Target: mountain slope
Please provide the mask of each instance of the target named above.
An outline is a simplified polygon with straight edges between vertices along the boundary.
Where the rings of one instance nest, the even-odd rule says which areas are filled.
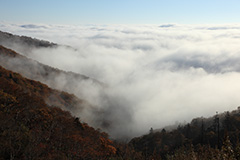
[[[106,121],[102,118],[103,112],[104,112],[102,108],[98,107],[99,103],[99,97],[101,97],[104,92],[106,85],[92,78],[79,74],[71,72],[67,72],[62,70],[45,65],[20,54],[12,50],[0,45],[0,64],[5,68],[12,71],[19,73],[25,77],[34,80],[39,81],[55,89],[67,92],[75,95],[81,99],[83,99],[88,102],[84,108],[84,119],[89,123],[94,126],[103,128],[104,121]],[[13,44],[12,47],[15,48],[14,46],[17,40],[17,46],[21,46],[22,51],[34,48],[56,47],[59,46],[51,43],[42,41],[36,39],[28,38],[30,37],[17,36],[4,32],[0,32],[0,36],[4,37],[8,37],[5,42],[3,38],[0,44],[5,43]],[[74,108],[73,110],[67,108],[73,115],[78,116],[79,114],[83,115],[81,109]],[[33,42],[25,43],[26,39],[29,39],[26,41],[35,41]],[[37,45],[40,43],[44,43],[44,45]],[[24,43],[22,48],[22,43]],[[91,107],[94,106],[95,108]]]
[[[67,80],[73,79],[73,78],[78,80],[76,81],[88,80],[92,81],[92,83],[99,85],[103,84],[96,80],[89,77],[71,72],[64,72],[64,71],[41,64],[33,60],[28,59],[27,57],[22,56],[21,57],[19,53],[29,54],[32,53],[27,50],[31,50],[34,49],[55,48],[60,46],[62,46],[51,42],[41,40],[34,38],[23,36],[14,35],[10,33],[0,31],[0,40],[1,52],[6,56],[18,58],[22,61],[18,65],[21,63],[28,63],[25,65],[20,66],[23,67],[27,65],[33,65],[30,67],[35,67],[34,70],[36,70],[36,66],[34,65],[40,65],[41,69],[42,67],[45,72],[42,74],[47,74],[48,69],[50,73],[54,72],[58,74],[63,74],[70,78]],[[18,53],[11,51],[5,51],[8,49],[20,51]],[[33,78],[28,75],[27,78]],[[64,46],[70,48],[72,47],[66,46]],[[46,79],[44,76],[42,79]],[[9,52],[12,52],[12,53],[9,54]],[[28,68],[24,68],[24,70],[26,69]],[[41,77],[36,77],[39,78]]]
[[[5,69],[0,66],[0,159],[80,159],[105,159],[110,156],[115,154],[116,150],[113,146],[106,133],[102,133],[94,129],[86,124],[79,121],[79,118],[72,117],[69,112],[64,111],[58,108],[59,107],[64,108],[73,107],[77,104],[82,104],[84,102],[67,93],[51,89],[45,85],[35,81],[27,79],[18,74]],[[45,103],[47,98],[49,105]]]
[[[54,106],[67,110],[77,111],[75,110],[82,111],[87,105],[90,107],[86,101],[78,99],[77,97],[73,95],[66,92],[58,91],[50,88],[46,85],[39,82],[33,80],[27,79],[16,73],[7,70],[0,66],[0,79],[1,77],[0,84],[0,89],[8,93],[17,97],[21,97],[21,93],[32,95],[41,99],[45,101],[43,102],[46,103],[51,106]]]
[[[30,37],[24,36],[13,35],[13,34],[5,32],[0,31],[0,44],[6,46],[20,45],[26,47],[30,49],[33,47],[37,48],[44,47],[57,47],[57,44],[42,40],[34,39]]]
[[[104,85],[98,81],[82,75],[71,72],[67,72],[42,64],[38,62],[25,57],[19,54],[12,50],[6,48],[2,46],[0,46],[0,62],[2,66],[6,68],[15,72],[17,72],[30,79],[36,80],[46,84],[56,89],[61,90],[72,93],[78,95],[84,94],[83,93],[87,86],[88,87],[92,87],[96,89],[101,89]]]
[[[240,148],[239,137],[240,139],[240,109],[229,112],[221,113],[209,118],[196,118],[186,125],[179,125],[178,128],[171,131],[164,130],[155,132],[151,129],[149,134],[139,137],[134,138],[130,141],[129,145],[134,147],[135,151],[142,152],[146,157],[150,157],[154,155],[159,157],[165,159],[169,156],[173,156],[172,160],[173,159],[178,159],[185,156],[185,159],[192,159],[191,155],[195,154],[200,157],[194,159],[213,159],[206,156],[214,156],[218,155],[224,157],[225,150],[228,146],[233,151],[229,151],[232,155],[236,154],[235,156],[239,158]],[[226,159],[231,159],[228,154]],[[219,159],[215,157],[214,159]]]

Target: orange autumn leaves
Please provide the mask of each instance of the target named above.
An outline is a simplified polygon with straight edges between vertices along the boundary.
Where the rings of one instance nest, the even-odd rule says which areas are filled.
[[[47,105],[44,100],[44,94],[57,92],[38,82],[32,81],[24,78],[20,75],[9,71],[1,67],[0,68],[0,145],[0,157],[7,159],[56,159],[105,159],[108,157],[115,155],[116,151],[112,141],[108,139],[108,135],[97,130],[80,121],[79,118],[72,117],[70,113],[62,110],[57,107]],[[37,89],[33,87],[37,85]],[[68,94],[65,96],[69,98]]]

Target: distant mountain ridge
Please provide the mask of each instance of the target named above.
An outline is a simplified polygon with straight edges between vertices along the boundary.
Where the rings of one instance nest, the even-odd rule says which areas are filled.
[[[92,86],[98,88],[103,88],[104,84],[96,80],[80,74],[77,74],[73,72],[68,72],[64,71],[45,65],[21,55],[12,50],[6,48],[2,46],[0,46],[0,62],[2,66],[8,69],[21,74],[26,77],[30,79],[39,81],[52,87],[52,88],[72,93],[74,94],[83,92],[85,91],[81,91],[81,88],[85,86]]]
[[[49,42],[50,41],[40,40],[38,39],[25,36],[22,36],[14,35],[10,33],[0,31],[0,44],[5,46],[7,47],[12,44],[25,45],[28,47],[37,47],[35,48],[44,47],[56,47],[59,46],[55,43]]]
[[[55,48],[62,45],[60,45],[47,41],[29,37],[25,36],[20,36],[5,32],[0,31],[0,44],[2,53],[0,53],[1,54],[4,52],[5,55],[11,57],[10,54],[7,54],[6,49],[8,49],[13,50],[10,52],[14,52],[15,51],[15,53],[13,53],[12,54],[12,58],[19,58],[25,62],[23,63],[37,63],[42,66],[46,69],[46,68],[52,72],[52,71],[61,73],[66,74],[71,77],[76,78],[79,80],[92,80],[92,82],[99,85],[103,85],[104,84],[100,82],[95,79],[89,77],[84,75],[72,72],[66,72],[49,66],[36,62],[38,61],[32,62],[34,61],[26,58],[27,57],[22,56],[21,57],[19,53],[17,53],[14,48],[16,48],[23,52],[30,52],[28,51],[34,48]],[[74,49],[73,48],[69,46],[64,46],[72,49]],[[27,77],[32,79],[34,77],[31,77],[27,76]],[[22,46],[20,47],[16,47],[16,45]],[[15,55],[14,57],[13,54]],[[23,68],[26,69],[28,68]]]
[[[89,80],[93,82],[91,83],[97,83],[95,84],[101,85],[101,82],[83,75],[72,72],[68,72],[51,67],[43,64],[19,54],[16,52],[12,50],[0,45],[0,54],[1,58],[0,60],[3,66],[10,69],[20,73],[29,78],[37,80],[42,80],[47,79],[50,75],[48,74],[57,74],[54,76],[61,74],[66,75],[66,77],[70,77],[68,79],[69,81],[73,79],[71,78],[77,79],[80,81],[85,80]],[[17,63],[15,64],[11,63],[10,61],[13,61]],[[18,67],[13,67],[13,65],[18,65]]]

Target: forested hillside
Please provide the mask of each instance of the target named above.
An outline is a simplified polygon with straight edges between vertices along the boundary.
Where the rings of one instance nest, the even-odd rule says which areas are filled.
[[[24,90],[24,93],[27,93],[36,96],[41,97],[47,103],[50,105],[54,105],[66,110],[83,109],[84,105],[87,105],[87,102],[83,100],[78,99],[77,97],[72,94],[68,94],[67,92],[59,91],[50,88],[46,85],[36,81],[24,78],[21,75],[8,71],[1,67],[1,82],[0,80],[1,85],[1,89],[7,90],[7,91],[12,93],[13,94],[18,94],[18,90]],[[0,47],[0,54],[4,53]],[[14,52],[10,50],[14,57],[15,52]],[[29,74],[33,73],[29,69]],[[30,66],[29,66],[29,68],[34,68]]]
[[[72,95],[54,90],[52,90],[45,85],[38,82],[26,79],[20,75],[12,72],[0,67],[0,155],[1,159],[105,159],[115,154],[116,150],[112,145],[112,141],[108,139],[108,135],[92,128],[85,123],[81,121],[81,118],[71,116],[69,112],[64,111],[59,108],[68,105],[68,107],[78,100]],[[51,105],[45,104],[45,99],[49,97],[50,94],[56,98],[51,101]]]
[[[171,131],[167,131],[164,129],[155,133],[154,130],[150,130],[148,134],[141,137],[136,138],[132,139],[130,143],[136,151],[141,152],[144,157],[154,157],[158,159],[199,159],[236,159],[240,159],[240,145],[239,141],[240,133],[240,110],[238,109],[231,112],[227,112],[220,114],[216,114],[215,116],[208,118],[197,118],[192,120],[192,122],[185,125],[179,125],[178,128]]]

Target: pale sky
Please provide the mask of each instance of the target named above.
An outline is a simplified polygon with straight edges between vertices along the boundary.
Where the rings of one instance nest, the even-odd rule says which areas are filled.
[[[41,0],[37,1],[33,0],[0,0],[0,21],[6,22],[23,23],[36,23],[59,24],[104,24],[156,24],[169,23],[192,24],[213,24],[236,23],[240,22],[240,0],[163,0]]]

